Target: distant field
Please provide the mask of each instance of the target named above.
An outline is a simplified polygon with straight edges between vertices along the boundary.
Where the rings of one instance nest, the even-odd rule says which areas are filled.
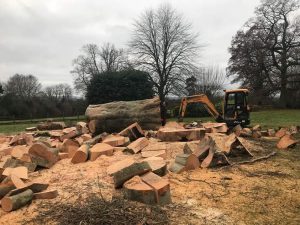
[[[251,121],[251,125],[259,124],[263,127],[271,127],[275,128],[280,126],[282,127],[294,125],[300,125],[300,110],[267,110],[269,111],[252,112],[250,117]],[[8,134],[15,133],[22,131],[24,131],[26,127],[36,126],[37,122],[44,121],[47,119],[35,119],[33,120],[6,121],[0,121],[0,133],[4,133]],[[58,121],[64,121],[68,125],[74,124],[78,121],[84,121],[86,116],[80,116],[78,117],[53,118],[53,120]],[[200,118],[184,118],[184,122],[201,121],[205,122],[208,121],[214,121],[213,117],[204,117]],[[176,118],[172,118],[171,121],[176,121]]]
[[[48,120],[46,119],[48,118],[45,118],[41,119],[24,120],[6,121],[0,121],[0,133],[11,134],[23,131],[28,127],[32,127],[36,126],[39,122]],[[54,121],[63,121],[65,122],[67,126],[74,124],[79,121],[84,121],[87,119],[86,118],[83,114],[82,116],[66,117],[50,118]]]

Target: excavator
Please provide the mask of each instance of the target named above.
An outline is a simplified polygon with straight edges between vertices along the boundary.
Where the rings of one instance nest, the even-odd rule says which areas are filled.
[[[236,89],[232,90],[224,90],[225,93],[223,105],[223,111],[221,115],[217,110],[214,105],[205,94],[193,95],[182,98],[180,107],[179,112],[178,121],[182,121],[186,111],[187,105],[190,103],[203,103],[206,109],[214,118],[218,122],[226,122],[227,126],[232,127],[239,124],[242,126],[246,126],[250,124],[250,108],[248,104],[248,93],[249,93],[248,89]]]

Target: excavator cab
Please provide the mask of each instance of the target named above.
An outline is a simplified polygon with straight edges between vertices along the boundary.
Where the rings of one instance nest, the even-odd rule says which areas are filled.
[[[202,103],[208,112],[214,117],[217,122],[224,122],[230,127],[234,126],[238,124],[245,126],[250,124],[249,116],[250,112],[250,109],[248,105],[248,95],[249,91],[246,89],[237,89],[233,90],[224,90],[225,93],[223,107],[223,113],[221,114],[217,111],[214,105],[208,98],[205,94],[189,96],[182,98],[179,113],[178,121],[182,121],[183,117],[184,117],[187,106],[190,103]]]
[[[249,91],[246,89],[237,89],[233,90],[224,90],[225,94],[224,99],[223,118],[224,122],[226,122],[228,126],[234,126],[238,124],[245,125],[249,125],[250,123],[249,116],[250,118],[250,109],[248,103],[248,95]]]

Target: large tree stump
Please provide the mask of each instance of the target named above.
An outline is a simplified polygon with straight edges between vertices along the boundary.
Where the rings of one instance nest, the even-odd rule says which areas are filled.
[[[129,180],[126,183],[125,181],[123,190],[124,194],[124,197],[130,200],[141,202],[147,204],[155,204],[157,201],[156,193],[155,192],[152,187],[151,187],[142,181],[142,180],[139,176],[135,176]]]
[[[11,181],[9,181],[5,183],[1,183],[0,186],[0,199],[1,199],[8,193],[12,190],[16,188],[13,182]]]
[[[141,100],[135,101],[122,101],[96,105],[89,105],[85,113],[89,120],[95,120],[94,124],[95,128],[95,133],[108,132],[118,132],[133,123],[137,122],[145,129],[157,130],[160,125],[160,102],[158,98],[154,98],[152,99]],[[90,129],[90,123],[89,126]]]
[[[15,210],[16,210],[30,203],[33,197],[33,193],[32,190],[29,189],[25,191],[16,195],[11,196],[2,198],[1,203],[2,208],[5,212],[9,212]]]

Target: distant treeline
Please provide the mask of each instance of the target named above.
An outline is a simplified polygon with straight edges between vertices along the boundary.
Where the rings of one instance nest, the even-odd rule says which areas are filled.
[[[75,116],[84,114],[87,104],[86,100],[83,98],[74,97],[71,86],[67,84],[61,84],[43,87],[36,77],[32,75],[15,74],[5,83],[0,84],[0,120],[28,119],[37,118],[62,117],[67,116]]]

